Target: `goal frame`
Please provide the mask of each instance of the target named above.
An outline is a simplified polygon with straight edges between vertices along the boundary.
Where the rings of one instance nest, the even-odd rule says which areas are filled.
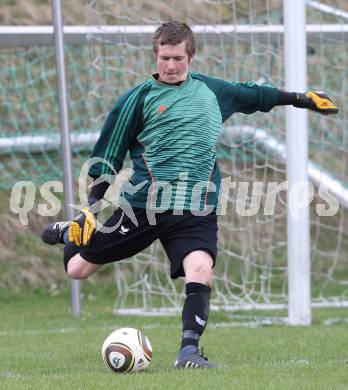
[[[223,34],[224,40],[233,39],[236,34],[240,40],[249,41],[256,37],[261,43],[278,39],[280,34],[284,36],[285,63],[285,89],[292,91],[305,91],[307,87],[306,50],[307,42],[315,42],[323,33],[329,38],[348,38],[348,25],[306,25],[305,14],[305,2],[301,0],[284,1],[284,25],[196,25],[192,27],[199,44],[202,34],[210,42],[216,42]],[[294,325],[309,325],[311,321],[310,266],[309,207],[301,209],[301,217],[295,219],[288,210],[287,217],[288,238],[287,243],[288,267],[288,323]],[[290,186],[296,181],[308,181],[308,162],[307,115],[306,110],[298,110],[288,107],[286,113],[286,159],[287,179]],[[137,26],[61,26],[62,34],[65,45],[87,45],[90,35],[106,38],[113,41],[120,39],[127,34],[127,42],[134,44],[141,43],[149,40],[157,26]],[[19,47],[37,45],[54,45],[54,26],[0,26],[0,47]],[[59,97],[66,96],[66,86],[63,82],[59,91]],[[67,175],[72,175],[71,170]]]

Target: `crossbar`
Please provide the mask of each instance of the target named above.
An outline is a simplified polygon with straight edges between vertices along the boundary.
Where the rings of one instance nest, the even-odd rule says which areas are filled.
[[[85,45],[91,40],[100,40],[109,42],[111,44],[117,44],[148,45],[151,39],[153,33],[158,26],[152,25],[117,25],[113,26],[63,26],[64,38],[65,45]],[[256,41],[262,43],[274,42],[282,38],[284,31],[284,25],[196,25],[191,27],[195,34],[198,44],[202,42],[211,44],[222,42],[227,43],[232,43],[239,41],[250,43]],[[0,48],[37,45],[40,46],[53,46],[54,42],[53,30],[53,26],[0,26]],[[306,25],[307,41],[310,43],[320,42],[344,41],[348,41],[348,24],[331,24],[319,25]]]

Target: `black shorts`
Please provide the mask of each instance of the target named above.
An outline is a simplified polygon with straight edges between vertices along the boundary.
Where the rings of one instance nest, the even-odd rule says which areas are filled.
[[[152,225],[149,223],[145,209],[132,208],[138,222],[138,227],[123,213],[122,209],[117,209],[104,225],[107,228],[118,226],[114,231],[108,232],[96,231],[89,246],[83,247],[79,252],[82,258],[92,263],[99,264],[104,264],[122,260],[130,257],[140,252],[149,246],[157,239],[159,239],[170,261],[170,273],[172,278],[185,276],[182,262],[186,255],[195,250],[203,250],[209,253],[213,260],[214,266],[217,253],[217,218],[216,214],[210,214],[206,216],[196,216],[189,212],[185,212],[183,215],[173,215],[173,211],[168,211],[156,214],[156,224]],[[65,251],[64,263],[67,264],[70,250]]]

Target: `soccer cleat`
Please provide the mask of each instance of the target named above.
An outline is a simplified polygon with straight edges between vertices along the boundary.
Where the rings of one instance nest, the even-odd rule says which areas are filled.
[[[188,345],[181,350],[176,361],[175,360],[174,368],[179,369],[207,369],[216,368],[220,367],[216,364],[208,362],[208,358],[203,354],[203,348],[201,348],[201,352],[199,352],[198,348],[192,345]]]
[[[56,222],[48,225],[43,231],[41,235],[41,238],[43,242],[50,245],[54,245],[60,243],[64,243],[63,238],[63,236],[65,232],[68,228],[70,224],[70,221],[64,221],[62,222]]]

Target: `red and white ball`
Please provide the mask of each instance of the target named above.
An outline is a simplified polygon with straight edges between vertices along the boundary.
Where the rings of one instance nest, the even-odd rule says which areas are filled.
[[[152,357],[152,348],[148,338],[138,330],[133,328],[122,328],[112,332],[105,340],[102,347],[102,358],[109,369],[116,373],[134,372],[144,370],[149,367]]]

